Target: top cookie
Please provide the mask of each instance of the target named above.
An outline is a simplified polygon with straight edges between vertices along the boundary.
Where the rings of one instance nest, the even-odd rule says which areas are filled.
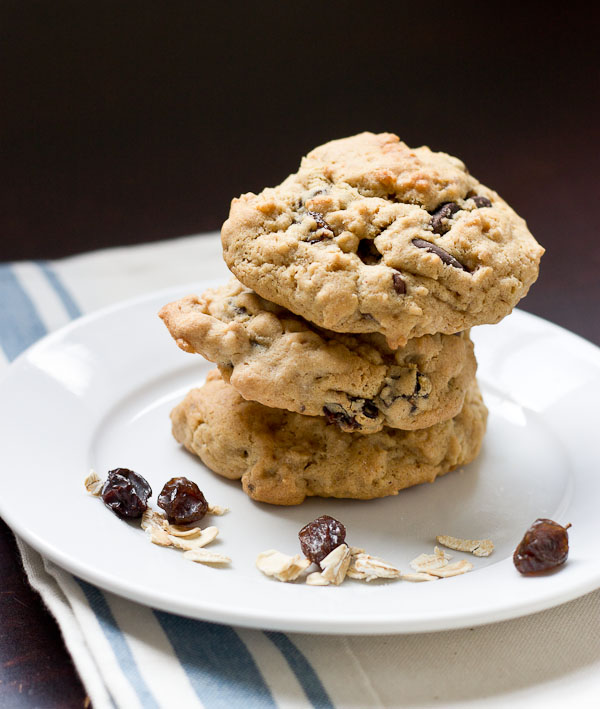
[[[230,214],[222,229],[224,259],[238,279],[257,293],[320,326],[338,332],[381,332],[395,349],[411,338],[438,332],[452,334],[478,324],[495,323],[507,315],[535,281],[543,249],[528,231],[526,224],[497,194],[471,177],[460,159],[425,148],[410,149],[393,134],[363,134],[327,143],[305,156],[298,171],[277,187],[264,189],[258,196],[250,192],[233,201]]]

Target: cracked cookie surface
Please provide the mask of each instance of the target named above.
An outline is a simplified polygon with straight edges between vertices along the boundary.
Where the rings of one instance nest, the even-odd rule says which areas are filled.
[[[240,479],[244,490],[253,500],[282,505],[300,504],[307,496],[369,499],[398,494],[399,490],[425,482],[433,482],[436,477],[473,460],[479,452],[486,425],[487,412],[475,380],[470,385],[462,411],[455,417],[425,429],[410,431],[387,428],[366,437],[344,433],[321,417],[311,417],[271,408],[244,399],[215,371],[210,373],[203,387],[191,390],[181,403],[172,410],[171,417],[174,437],[213,471],[229,479]]]
[[[198,353],[218,365],[222,376],[246,399],[312,416],[323,416],[346,432],[372,433],[386,426],[404,429],[424,428],[454,416],[461,410],[466,392],[475,374],[476,366],[472,343],[467,332],[456,335],[428,335],[409,340],[404,348],[391,350],[382,334],[344,335],[316,327],[282,307],[265,300],[233,278],[227,285],[207,291],[200,296],[188,296],[162,308],[160,315],[179,347],[185,351]]]
[[[304,158],[297,173],[290,175],[280,186],[263,190],[260,194],[247,193],[232,202],[229,218],[221,228],[225,262],[240,281],[261,295],[324,328],[340,332],[379,332],[386,336],[392,348],[403,344],[410,338],[439,332],[451,334],[478,324],[497,322],[509,313],[536,279],[543,250],[527,229],[526,223],[494,191],[480,184],[457,158],[422,147],[411,150],[394,135],[365,133],[319,146]]]

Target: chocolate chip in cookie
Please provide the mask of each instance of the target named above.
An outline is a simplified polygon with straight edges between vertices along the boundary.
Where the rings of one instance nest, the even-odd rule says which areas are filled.
[[[406,293],[406,284],[404,280],[398,272],[392,274],[392,280],[394,289],[398,295],[403,295]]]
[[[419,248],[427,250],[427,251],[436,255],[441,259],[443,263],[468,272],[470,271],[455,258],[443,249],[435,244],[422,239],[417,238],[412,240],[413,245]]]
[[[362,413],[367,417],[372,419],[376,419],[379,414],[379,410],[373,402],[369,400],[364,400],[362,407]]]
[[[341,429],[345,431],[352,431],[360,429],[361,427],[354,417],[350,416],[340,404],[332,403],[324,404],[323,411],[324,415],[328,423],[337,425]]]
[[[431,225],[433,232],[442,235],[451,229],[448,222],[456,212],[460,211],[459,205],[453,202],[446,202],[439,206],[432,214]]]
[[[487,197],[483,196],[476,195],[476,196],[471,197],[477,208],[487,208],[492,207],[492,203]]]
[[[382,255],[377,248],[373,240],[367,238],[361,240],[357,249],[357,255],[365,265],[376,265],[381,261]]]
[[[333,238],[334,234],[333,230],[320,213],[308,210],[307,213],[317,224],[317,229],[313,232],[311,232],[311,238],[308,242],[312,244],[317,243],[325,239],[329,239]]]

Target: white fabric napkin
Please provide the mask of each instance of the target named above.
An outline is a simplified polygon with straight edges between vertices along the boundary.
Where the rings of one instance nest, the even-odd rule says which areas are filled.
[[[513,707],[600,707],[600,590],[560,607],[520,619],[475,628],[426,634],[357,637],[321,636],[248,630],[187,619],[147,608],[101,590],[70,575],[18,540],[27,576],[57,620],[78,671],[96,709],[107,707],[197,707],[237,709],[243,707]],[[203,235],[149,245],[106,250],[56,261],[0,264],[0,369],[38,338],[82,314],[129,297],[206,278],[228,278],[217,235]]]

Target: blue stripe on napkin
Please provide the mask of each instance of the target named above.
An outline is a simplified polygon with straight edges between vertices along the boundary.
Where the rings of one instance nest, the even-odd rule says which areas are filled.
[[[59,297],[69,316],[74,319],[82,315],[81,311],[70,292],[67,289],[47,261],[37,261],[36,263],[47,279]]]
[[[0,345],[8,359],[12,360],[29,346],[46,334],[46,329],[28,295],[22,287],[9,264],[0,264]]]
[[[177,656],[199,698],[207,709],[230,709],[234,707],[276,707],[271,692],[247,647],[232,628],[182,617],[163,612],[155,611],[155,615],[170,641]]]
[[[230,709],[234,707],[277,707],[272,694],[250,652],[233,628],[154,611],[196,693],[207,709]],[[0,264],[0,345],[10,361],[47,333],[33,302],[16,277],[9,264]],[[124,634],[118,626],[102,591],[75,576],[119,663],[144,706],[152,709],[158,705],[142,676]],[[334,706],[309,661],[284,633],[266,632],[267,636],[284,657],[313,706],[326,709]],[[37,263],[72,318],[82,315],[79,307],[58,276],[46,262]]]
[[[266,636],[279,650],[296,676],[307,697],[314,707],[321,709],[334,709],[334,706],[322,683],[319,679],[315,671],[301,651],[297,647],[283,632],[264,631]]]
[[[141,674],[130,648],[111,611],[104,595],[98,588],[78,578],[74,577],[83,591],[90,606],[97,618],[101,628],[113,651],[120,667],[137,694],[144,709],[160,709]]]

